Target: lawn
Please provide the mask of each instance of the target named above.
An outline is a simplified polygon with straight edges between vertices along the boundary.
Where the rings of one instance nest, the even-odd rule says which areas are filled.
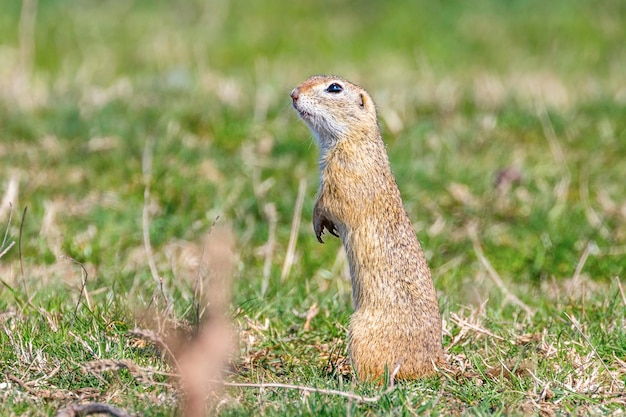
[[[219,356],[227,356],[223,385],[215,381],[207,402],[216,415],[409,415],[432,414],[507,415],[620,414],[626,404],[626,67],[626,3],[607,0],[398,2],[352,1],[185,1],[82,2],[25,0],[0,2],[0,395],[0,416],[51,415],[70,404],[100,402],[143,416],[179,415],[194,397],[179,375],[220,366]],[[318,178],[316,142],[292,109],[289,91],[313,73],[336,73],[365,87],[376,102],[391,164],[408,212],[432,270],[444,324],[443,344],[450,365],[433,378],[387,386],[356,382],[346,361],[346,331],[352,309],[349,275],[339,240],[330,237],[320,246],[313,233],[311,219]]]

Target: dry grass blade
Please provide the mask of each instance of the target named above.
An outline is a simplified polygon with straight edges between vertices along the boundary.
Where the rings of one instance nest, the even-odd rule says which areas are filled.
[[[15,244],[15,242],[10,242],[0,253],[0,258],[2,258]]]
[[[567,183],[570,183],[571,175],[567,162],[566,156],[559,142],[544,101],[540,101],[537,106],[537,116],[539,119],[550,148],[553,157],[557,163],[562,169],[567,179]]]
[[[209,229],[206,234],[206,238],[204,240],[199,260],[199,265],[196,272],[195,276],[194,287],[194,303],[196,306],[196,318],[199,322],[200,316],[200,304],[199,299],[203,296],[204,290],[204,284],[203,280],[205,273],[203,266],[207,247],[208,240],[220,217],[221,216],[216,216]]]
[[[76,393],[71,391],[55,389],[56,390],[48,389],[34,389],[27,384],[27,383],[8,372],[6,374],[7,379],[16,383],[25,391],[31,396],[38,399],[53,400],[65,400],[72,399],[76,398]],[[28,381],[32,383],[34,381]]]
[[[585,172],[585,174],[580,176],[584,177],[580,180],[579,191],[580,198],[585,211],[585,215],[589,224],[595,229],[599,231],[600,235],[605,238],[609,238],[611,234],[608,228],[604,225],[604,221],[600,215],[594,209],[590,203],[589,190],[589,183],[588,176]]]
[[[294,262],[296,242],[301,222],[302,211],[306,188],[307,181],[303,178],[299,183],[298,191],[291,228],[289,241],[287,250],[281,273],[281,281],[287,278]]]
[[[179,375],[160,371],[154,369],[141,367],[131,360],[129,359],[118,360],[104,359],[87,362],[80,365],[83,372],[88,372],[97,375],[106,372],[118,372],[125,369],[138,381],[146,385],[163,385],[170,386],[169,384],[157,383],[153,380],[152,375],[156,374],[171,377],[179,377]]]
[[[522,301],[506,287],[503,281],[484,254],[477,235],[477,226],[474,224],[470,224],[467,228],[468,234],[473,245],[477,257],[487,271],[488,275],[501,291],[505,295],[505,299],[509,300],[523,309],[526,312],[528,320],[534,313],[533,309]]]
[[[566,312],[564,314],[583,338],[589,346],[605,370],[612,380],[612,384],[623,387],[624,383],[620,381],[615,377],[606,364],[602,358],[598,353],[595,347],[587,336],[582,330],[578,321]]]
[[[20,379],[8,372],[6,374],[7,379],[12,381],[16,383],[26,391],[30,394],[34,396],[38,396],[38,393],[27,385]]]
[[[456,314],[451,312],[450,317],[452,322],[453,322],[463,329],[467,329],[472,330],[476,332],[490,337],[497,340],[505,341],[506,339],[493,333],[486,329],[478,325],[465,320]]]
[[[7,245],[7,241],[9,233],[11,221],[12,221],[13,206],[12,203],[8,203],[9,207],[9,216],[7,224],[5,230],[5,232],[2,243],[0,245],[0,259],[14,246],[15,242],[13,241]],[[2,218],[1,214],[0,218]]]
[[[148,138],[145,145],[142,157],[142,167],[144,179],[144,202],[142,214],[142,225],[144,246],[148,260],[149,267],[153,278],[166,304],[166,311],[169,306],[169,299],[166,294],[161,277],[159,276],[150,240],[150,235],[149,231],[150,223],[149,205],[150,199],[150,185],[152,177],[152,165],[154,142],[153,138]]]
[[[211,382],[224,385],[224,386],[246,388],[257,388],[262,389],[271,388],[297,390],[309,393],[317,393],[327,395],[338,396],[364,403],[376,403],[385,395],[389,394],[395,387],[392,383],[385,391],[375,396],[364,396],[351,392],[320,388],[311,387],[292,384],[270,383],[237,383],[215,380],[211,380]],[[395,376],[399,370],[399,364],[396,364],[391,380],[395,379]]]
[[[4,219],[8,211],[9,214],[9,224],[12,217],[13,207],[17,203],[19,191],[19,184],[17,176],[12,176],[9,180],[7,188],[0,204],[0,220]],[[6,240],[6,234],[4,239],[3,244]]]
[[[617,283],[620,294],[623,302],[624,306],[626,306],[626,295],[623,288],[619,277],[616,276],[615,279]]]
[[[85,416],[93,414],[107,414],[116,417],[132,417],[128,413],[111,405],[100,403],[91,403],[87,404],[77,404],[71,405],[66,408],[59,410],[55,415],[55,417],[76,417]]]
[[[580,277],[581,273],[588,258],[590,254],[598,253],[598,248],[596,244],[592,242],[588,242],[583,253],[580,258],[574,273],[572,279],[575,283]]]
[[[26,286],[26,281],[23,264],[22,242],[23,232],[23,228],[28,207],[25,207],[23,213],[22,218],[20,224],[18,244],[20,267],[22,282],[25,294],[27,299],[30,300],[30,297],[27,285]]]
[[[256,388],[261,389],[271,388],[295,390],[301,391],[305,393],[316,393],[326,395],[337,396],[350,399],[360,403],[376,403],[384,396],[392,392],[395,388],[396,377],[400,370],[402,363],[401,357],[395,364],[393,369],[389,376],[389,380],[387,388],[379,394],[374,396],[367,396],[345,391],[305,386],[293,384],[273,383],[240,383],[230,382],[214,379],[209,382],[230,387],[247,388]]]
[[[91,311],[91,308],[86,290],[86,286],[88,277],[88,273],[84,265],[76,260],[70,257],[66,256],[62,256],[62,258],[67,259],[78,265],[81,269],[81,273],[82,283],[80,292],[78,300],[76,304],[71,322],[69,328],[72,328],[76,319],[78,310],[84,293],[87,301],[88,307]]]
[[[306,314],[305,320],[306,319],[303,329],[308,332],[310,329],[310,324],[312,319],[316,317],[319,312],[319,308],[317,304],[318,303],[314,303],[309,309]]]
[[[273,253],[276,241],[277,212],[276,207],[273,203],[269,203],[264,206],[264,212],[269,224],[269,230],[268,239],[262,249],[264,253],[265,257],[263,269],[263,279],[261,289],[261,296],[265,295],[269,286],[269,282],[271,275],[271,266]]]

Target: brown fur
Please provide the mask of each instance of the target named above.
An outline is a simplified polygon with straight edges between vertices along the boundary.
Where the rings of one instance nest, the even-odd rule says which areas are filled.
[[[398,378],[409,379],[428,375],[434,372],[434,366],[442,361],[441,321],[437,298],[428,266],[401,199],[378,126],[375,105],[365,90],[339,77],[313,76],[292,91],[293,106],[315,135],[321,148],[320,169],[320,185],[313,215],[314,229],[320,243],[324,229],[341,238],[346,251],[351,273],[354,309],[349,331],[349,348],[351,360],[359,378],[363,380],[376,380],[400,363]],[[327,90],[334,82],[340,87],[340,93]]]

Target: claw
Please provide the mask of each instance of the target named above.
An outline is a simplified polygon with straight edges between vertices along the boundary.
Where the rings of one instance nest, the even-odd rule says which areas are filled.
[[[318,241],[323,244],[322,236],[324,232],[324,228],[332,235],[339,238],[338,232],[334,224],[330,221],[326,219],[322,219],[319,221],[314,223],[314,230]]]
[[[322,243],[323,244],[324,243],[321,237],[324,231],[324,226],[323,222],[315,222],[314,225],[314,229],[318,242]]]

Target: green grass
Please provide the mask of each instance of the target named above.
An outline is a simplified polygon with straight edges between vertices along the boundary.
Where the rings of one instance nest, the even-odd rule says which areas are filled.
[[[626,9],[621,2],[552,1],[404,2],[184,2],[75,2],[39,1],[33,33],[28,31],[28,14],[20,20],[20,3],[4,1],[0,18],[0,195],[14,205],[10,222],[8,204],[0,207],[0,232],[9,231],[0,256],[0,394],[3,416],[48,415],[73,402],[101,401],[144,415],[174,415],[180,394],[167,353],[130,332],[136,327],[164,333],[196,328],[199,317],[194,293],[198,258],[213,224],[233,231],[236,253],[229,310],[239,343],[229,366],[228,381],[286,383],[382,396],[376,403],[361,403],[338,396],[281,389],[227,388],[216,405],[220,415],[237,415],[594,414],[618,413],[625,403],[626,361],[626,302],[623,291],[626,268],[626,51]],[[290,108],[289,90],[313,73],[338,73],[366,87],[375,99],[390,158],[404,201],[432,268],[444,322],[444,345],[450,356],[451,370],[437,377],[401,384],[393,392],[353,381],[339,364],[346,353],[346,330],[351,312],[350,285],[337,238],[318,245],[310,223],[317,181],[317,149],[311,134]],[[152,144],[148,230],[156,266],[172,306],[166,312],[161,291],[152,278],[143,241],[144,177],[142,160],[149,140]],[[298,228],[294,263],[286,279],[281,279],[300,181],[307,181],[302,218]],[[509,168],[520,171],[522,180],[497,189],[493,185],[499,171]],[[108,360],[140,366],[99,372],[90,367]],[[500,289],[480,259],[480,248],[506,287]],[[305,313],[316,303],[320,310],[305,331]],[[514,294],[534,312],[530,316],[506,294]]]

